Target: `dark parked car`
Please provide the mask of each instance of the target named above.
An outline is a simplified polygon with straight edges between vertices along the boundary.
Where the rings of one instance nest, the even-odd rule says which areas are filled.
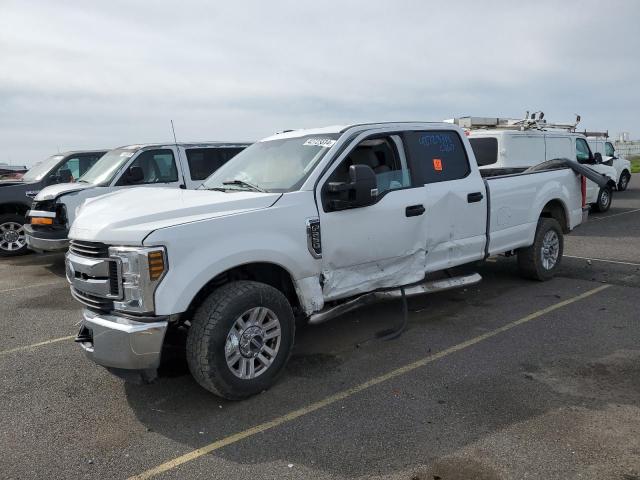
[[[98,150],[96,151],[73,151],[54,155],[32,167],[20,179],[0,180],[0,256],[10,256],[19,255],[27,252],[27,248],[24,229],[25,215],[31,207],[33,197],[44,187],[59,183],[73,182],[88,170],[107,150]]]

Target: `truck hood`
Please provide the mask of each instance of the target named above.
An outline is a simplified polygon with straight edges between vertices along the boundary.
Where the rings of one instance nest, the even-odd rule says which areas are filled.
[[[35,201],[51,200],[55,199],[63,194],[73,192],[75,192],[96,186],[90,183],[84,183],[78,182],[76,183],[65,183],[48,186],[40,191],[35,198]]]
[[[241,213],[272,206],[283,194],[277,193],[267,193],[240,191],[236,192],[224,192],[201,190],[184,190],[172,188],[133,188],[118,191],[87,200],[81,208],[70,230],[69,239],[94,241],[115,245],[141,245],[145,237],[155,230],[180,224]]]

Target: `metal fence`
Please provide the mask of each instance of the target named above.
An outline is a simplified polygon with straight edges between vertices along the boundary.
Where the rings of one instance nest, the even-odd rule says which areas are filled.
[[[633,141],[629,142],[614,142],[615,149],[617,153],[624,156],[631,155],[640,155],[640,141]]]

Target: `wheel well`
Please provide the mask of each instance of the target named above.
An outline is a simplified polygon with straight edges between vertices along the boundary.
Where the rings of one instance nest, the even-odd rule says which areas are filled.
[[[191,318],[194,312],[197,308],[211,292],[222,285],[233,281],[242,280],[251,280],[267,284],[277,289],[283,293],[290,303],[296,316],[303,313],[302,311],[292,278],[288,271],[279,265],[271,263],[261,262],[256,262],[238,266],[221,273],[212,279],[203,286],[193,299],[186,313],[186,318]]]
[[[564,233],[569,233],[569,225],[567,219],[566,211],[561,201],[559,200],[552,200],[545,205],[539,217],[552,218],[558,221]]]
[[[25,215],[30,208],[23,204],[10,203],[0,205],[0,214],[14,214]]]
[[[617,186],[616,182],[614,180],[610,179],[609,179],[607,183],[607,187],[608,186],[613,190],[615,190]]]

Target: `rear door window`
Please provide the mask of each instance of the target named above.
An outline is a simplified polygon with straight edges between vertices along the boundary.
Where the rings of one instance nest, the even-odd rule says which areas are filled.
[[[241,151],[243,148],[195,148],[188,149],[186,153],[191,180],[204,180],[219,168]]]
[[[492,137],[478,138],[469,138],[470,143],[476,159],[478,166],[484,166],[494,164],[498,161],[498,140]]]
[[[459,135],[456,131],[436,130],[432,131],[412,131],[403,133],[405,146],[414,185],[421,185],[464,178],[470,173],[470,167],[465,148]]]

